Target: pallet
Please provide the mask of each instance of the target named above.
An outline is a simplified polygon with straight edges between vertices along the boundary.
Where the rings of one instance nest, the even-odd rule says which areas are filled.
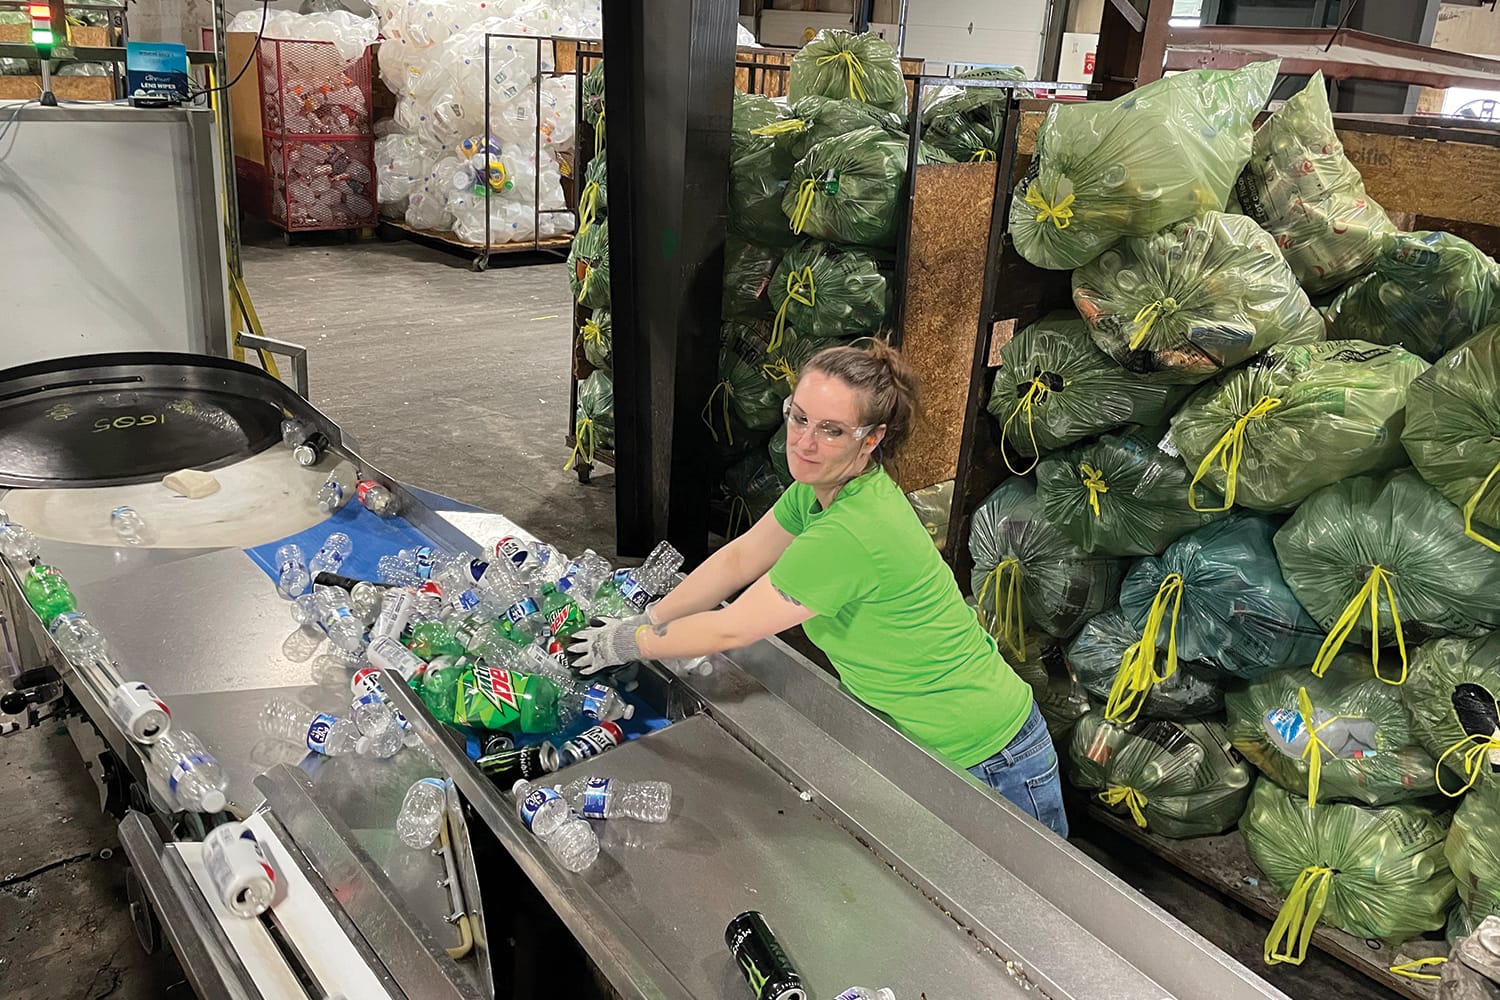
[[[382,235],[388,228],[402,231],[407,237],[424,243],[437,244],[438,248],[456,252],[474,253],[475,258],[471,266],[473,270],[480,271],[487,269],[490,256],[494,254],[508,254],[540,252],[565,256],[571,248],[573,236],[551,237],[511,243],[493,243],[486,247],[485,243],[462,240],[451,232],[441,232],[417,228],[396,220],[383,218],[378,222]]]
[[[1283,901],[1250,858],[1242,835],[1237,831],[1217,836],[1178,840],[1168,839],[1139,828],[1129,817],[1118,815],[1092,802],[1087,809],[1090,817],[1121,836],[1137,844],[1202,883],[1230,897],[1269,920],[1274,920]],[[1313,933],[1312,944],[1318,949],[1388,989],[1412,1000],[1437,1000],[1436,983],[1408,978],[1390,972],[1391,966],[1418,958],[1448,954],[1445,940],[1414,939],[1394,947],[1379,941],[1361,939],[1321,923]]]

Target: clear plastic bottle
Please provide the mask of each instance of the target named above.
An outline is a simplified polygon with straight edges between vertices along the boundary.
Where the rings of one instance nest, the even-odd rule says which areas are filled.
[[[615,689],[601,683],[593,683],[583,690],[580,707],[582,714],[597,721],[613,721],[633,718],[634,706],[626,702]]]
[[[361,503],[370,511],[383,518],[394,517],[399,511],[399,502],[394,493],[373,480],[365,480],[356,484],[356,494]]]
[[[382,759],[393,757],[404,745],[403,733],[394,712],[379,694],[369,693],[354,699],[351,706],[351,715],[363,737],[360,753]]]
[[[222,768],[194,733],[180,728],[171,728],[147,749],[147,763],[153,778],[172,800],[168,804],[176,809],[208,813],[220,813],[226,806],[225,791],[228,781]]]
[[[376,620],[383,602],[382,588],[368,581],[359,581],[349,590],[349,607],[364,623],[369,624]]]
[[[408,789],[396,821],[396,831],[403,843],[414,849],[423,849],[431,846],[438,838],[446,808],[446,785],[441,779],[428,777],[417,781]]]
[[[110,657],[107,641],[101,632],[89,622],[81,611],[63,612],[55,618],[49,627],[52,636],[58,647],[73,663],[78,664],[100,660],[108,661]]]
[[[29,562],[38,558],[39,549],[36,537],[30,530],[19,524],[7,522],[0,526],[0,554],[17,565]]]
[[[627,818],[654,823],[665,823],[671,811],[671,785],[660,781],[642,781],[630,782],[601,777],[583,777],[558,787],[558,791],[574,810],[584,817],[602,819]]]
[[[300,546],[292,542],[279,547],[274,555],[278,573],[277,590],[288,600],[304,593],[309,585],[311,578],[303,552]]]
[[[651,552],[641,566],[617,570],[596,594],[593,612],[597,615],[613,617],[626,617],[644,612],[649,604],[669,591],[682,564],[684,558],[668,541],[661,541]]]
[[[305,439],[307,435],[306,427],[300,419],[294,418],[285,418],[281,423],[280,427],[283,444],[290,448],[294,447]]]
[[[260,728],[265,735],[288,742],[307,746],[312,751],[331,756],[354,752],[360,749],[363,738],[355,722],[325,713],[318,713],[296,701],[279,697],[268,701],[260,713]]]
[[[863,987],[852,987],[837,996],[833,1000],[895,1000],[895,993],[890,988],[882,988],[873,990]]]
[[[439,620],[443,606],[443,587],[434,580],[428,580],[417,586],[416,599],[411,616],[411,622],[429,622]]]
[[[333,645],[350,654],[362,653],[366,645],[364,623],[349,606],[349,595],[339,587],[319,588],[318,616],[315,623],[325,634]]]
[[[131,507],[123,505],[112,509],[110,517],[111,525],[121,540],[130,545],[140,545],[146,540],[147,526],[143,517]]]
[[[342,532],[334,532],[327,537],[321,547],[309,562],[308,567],[310,573],[314,575],[324,571],[337,573],[345,559],[352,553],[352,542],[348,535]]]
[[[316,502],[319,509],[326,514],[332,514],[344,505],[352,493],[351,477],[346,468],[340,467],[331,472],[328,478],[320,488],[316,496]]]
[[[518,814],[527,828],[541,840],[558,863],[571,872],[581,872],[593,864],[599,853],[598,837],[586,821],[573,816],[562,796],[555,789],[518,780],[512,789],[517,799]]]

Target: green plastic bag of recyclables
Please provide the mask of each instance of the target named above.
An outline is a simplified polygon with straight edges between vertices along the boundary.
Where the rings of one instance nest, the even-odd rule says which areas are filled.
[[[1462,510],[1466,532],[1470,538],[1494,548],[1495,542],[1472,522],[1500,527],[1500,483],[1494,483],[1500,472],[1500,325],[1487,328],[1437,362],[1409,386],[1403,444],[1414,466],[1426,481]]]
[[[1225,692],[1229,736],[1235,747],[1265,775],[1285,789],[1306,797],[1314,807],[1329,801],[1350,801],[1369,806],[1386,805],[1436,795],[1435,758],[1418,744],[1402,700],[1402,690],[1370,676],[1359,657],[1343,653],[1328,674],[1320,678],[1303,669],[1282,670],[1254,680],[1247,686]]]
[[[594,461],[596,449],[612,450],[614,446],[613,389],[610,373],[604,370],[596,370],[578,385],[578,399],[575,417],[575,446],[567,467],[579,460],[591,465]]]
[[[792,168],[796,161],[793,131],[800,125],[788,119],[780,106],[762,95],[749,95],[737,92],[734,99],[732,124],[728,200],[728,222],[733,231],[757,245],[786,247],[795,241],[782,206]]]
[[[1315,72],[1304,90],[1290,99],[1267,120],[1254,135],[1252,156],[1234,187],[1237,207],[1272,234],[1303,287],[1310,293],[1329,291],[1368,271],[1383,236],[1396,231],[1380,205],[1367,195],[1360,175],[1348,159],[1335,132],[1322,73]]]
[[[1311,663],[1324,637],[1283,580],[1272,545],[1273,529],[1268,519],[1237,513],[1196,530],[1171,544],[1161,556],[1140,559],[1126,576],[1120,591],[1120,606],[1135,627],[1143,630],[1154,616],[1160,621],[1156,644],[1167,645],[1174,637],[1177,657],[1207,663],[1238,677],[1255,677],[1278,668]]]
[[[1458,716],[1453,695],[1466,686],[1476,687],[1491,701],[1500,697],[1500,632],[1474,638],[1445,637],[1425,642],[1413,656],[1411,677],[1398,691],[1410,716],[1416,740],[1444,766],[1438,777],[1441,789],[1453,796],[1475,784],[1500,784],[1493,776],[1482,740],[1473,740]]]
[[[1005,107],[1014,90],[997,88],[966,86],[960,81],[1026,80],[1028,74],[1019,66],[978,67],[960,72],[954,78],[956,82],[939,87],[922,110],[924,132],[933,144],[958,161],[995,161],[1002,146]],[[1015,96],[1030,96],[1030,91],[1021,90]]]
[[[781,206],[790,221],[790,232],[832,242],[880,248],[894,247],[900,215],[900,198],[907,171],[907,142],[873,126],[817,143],[794,167]]]
[[[611,314],[608,309],[595,309],[580,327],[580,335],[586,360],[596,368],[610,370],[612,366],[612,323]]]
[[[907,101],[907,91],[899,57],[891,46],[877,34],[867,32],[858,34],[836,29],[823,29],[792,58],[788,74],[788,99],[793,102],[810,95],[832,98],[850,98],[890,111],[904,111]]]
[[[1233,72],[1202,70],[1168,76],[1110,102],[1056,103],[1050,107],[1039,131],[1032,172],[1015,187],[1009,222],[1017,250],[1030,262],[1043,268],[1068,269],[1086,265],[1123,236],[1145,236],[1203,212],[1223,210],[1232,186],[1250,156],[1252,124],[1270,92],[1279,61],[1255,63]]]
[[[1026,628],[1036,628],[1061,638],[1071,637],[1088,619],[1114,605],[1124,569],[1123,560],[1088,554],[1053,528],[1043,515],[1033,484],[1020,476],[1004,482],[981,503],[972,516],[969,545],[974,564],[971,581],[982,623],[1001,644],[1007,658],[1026,659]]]
[[[1000,366],[996,369],[988,410],[1002,427],[1004,460],[1016,475],[1031,471],[1036,462],[1027,460],[1125,425],[1158,426],[1189,390],[1127,371],[1092,344],[1086,323],[1072,313],[1056,312],[1019,331],[1000,350]]]
[[[1303,925],[1324,922],[1361,938],[1381,939],[1393,943],[1443,927],[1456,886],[1443,850],[1449,822],[1447,815],[1412,803],[1371,808],[1345,803],[1326,803],[1309,809],[1305,800],[1262,778],[1255,786],[1240,824],[1252,859],[1287,899],[1266,943],[1266,962],[1301,964],[1306,954]]]
[[[1457,881],[1457,890],[1469,920],[1476,923],[1488,916],[1500,914],[1500,838],[1495,835],[1500,829],[1500,781],[1491,781],[1466,795],[1453,818],[1451,830],[1445,846],[1445,854]]]
[[[1415,232],[1386,235],[1374,262],[1374,271],[1345,288],[1327,312],[1330,337],[1358,339],[1380,344],[1398,344],[1432,362],[1470,338],[1495,318],[1495,299],[1500,290],[1500,265],[1465,239],[1443,232]]]
[[[1068,647],[1066,654],[1068,664],[1077,680],[1094,700],[1102,704],[1107,700],[1119,673],[1125,653],[1141,641],[1141,629],[1133,625],[1119,609],[1112,609],[1090,620]],[[1180,661],[1176,670],[1160,683],[1150,686],[1140,709],[1140,716],[1148,718],[1186,718],[1207,715],[1223,708],[1222,674],[1209,664]]]
[[[609,245],[608,220],[602,220],[575,236],[568,260],[570,288],[577,303],[591,309],[608,308],[610,304]]]
[[[1170,441],[1194,471],[1192,491],[1203,481],[1224,494],[1222,503],[1266,511],[1289,510],[1317,490],[1350,476],[1386,470],[1404,464],[1406,455],[1400,444],[1410,383],[1429,368],[1423,360],[1397,347],[1379,347],[1359,341],[1337,341],[1307,345],[1279,345],[1198,391],[1171,419]]]
[[[1269,235],[1248,218],[1214,211],[1173,225],[1157,234],[1128,238],[1073,273],[1073,298],[1100,349],[1131,371],[1156,373],[1159,378],[1192,385],[1241,363],[1274,344],[1312,343],[1324,339],[1324,324]]]
[[[1500,555],[1464,537],[1461,513],[1409,469],[1382,476],[1357,476],[1320,490],[1307,499],[1276,534],[1275,545],[1285,579],[1303,606],[1330,635],[1312,665],[1320,675],[1347,639],[1364,644],[1396,642],[1400,667],[1381,669],[1379,648],[1371,653],[1373,671],[1393,683],[1403,683],[1407,674],[1407,646],[1425,635],[1475,635],[1500,624]],[[1378,636],[1369,635],[1372,615],[1378,620]]]
[[[789,251],[781,260],[769,287],[770,300],[775,309],[777,331],[788,326],[800,335],[816,338],[850,338],[878,331],[885,318],[888,305],[887,280],[870,254],[854,249],[844,249],[817,242],[808,242]],[[780,337],[772,336],[778,347]]]
[[[1230,746],[1222,724],[1212,721],[1141,720],[1126,726],[1113,725],[1095,709],[1077,720],[1069,742],[1070,779],[1079,788],[1091,792],[1114,811],[1130,815],[1138,826],[1168,838],[1183,838],[1223,833],[1234,826],[1246,806],[1254,776],[1252,770]]]
[[[1157,555],[1180,536],[1223,515],[1210,510],[1196,511],[1189,507],[1187,489],[1190,475],[1180,459],[1159,449],[1154,443],[1136,434],[1104,435],[1096,441],[1054,453],[1041,460],[1036,469],[1038,497],[1047,518],[1061,534],[1089,553],[1120,556]]]

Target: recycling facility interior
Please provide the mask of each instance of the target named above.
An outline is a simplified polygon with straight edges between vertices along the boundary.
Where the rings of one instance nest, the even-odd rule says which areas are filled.
[[[306,233],[294,240],[250,214],[244,222],[244,279],[266,333],[307,347],[312,402],[340,424],[371,460],[399,479],[507,516],[571,552],[591,548],[615,562],[616,474],[601,460],[584,483],[562,439],[582,435],[572,396],[579,359],[578,271],[552,253],[497,254],[477,273],[463,233],[433,240],[433,226],[415,225],[408,205],[404,237],[391,240]],[[60,728],[42,727],[9,734],[0,745],[0,844],[13,845],[0,869],[0,989],[7,997],[190,997],[170,956],[143,956],[133,941],[114,822],[99,815],[94,788],[78,766],[77,751]],[[1081,810],[1074,815],[1072,843],[1297,1000],[1341,994],[1382,1000],[1398,995],[1318,950],[1301,964],[1263,965],[1267,920],[1253,909],[1173,865],[1119,828]],[[1434,4],[1423,41],[1456,48],[1461,37],[1481,53],[1496,21],[1467,4]],[[183,14],[150,8],[138,24],[182,25]],[[447,221],[461,228],[463,216],[450,205]],[[1422,96],[1430,111],[1442,97],[1430,91]],[[1337,5],[1321,4],[1322,14],[1338,19]],[[530,237],[545,238],[538,216]],[[1401,228],[1422,228],[1408,215]]]

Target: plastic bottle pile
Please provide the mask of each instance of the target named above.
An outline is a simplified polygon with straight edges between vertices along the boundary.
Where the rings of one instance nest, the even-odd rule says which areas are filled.
[[[1500,312],[1494,310],[1500,265],[1451,233],[1399,233],[1368,195],[1335,134],[1320,76],[1254,131],[1277,65],[1264,62],[1235,71],[1179,73],[1114,102],[1052,106],[1037,138],[1037,162],[1016,189],[1010,213],[1016,249],[1040,267],[1071,268],[1075,311],[1045,317],[1004,344],[990,402],[1011,476],[975,512],[970,540],[979,615],[1007,657],[1032,683],[1075,785],[1141,827],[1168,838],[1242,832],[1251,857],[1286,901],[1264,949],[1267,963],[1301,963],[1316,922],[1392,943],[1445,928],[1453,938],[1500,907],[1500,857],[1476,831],[1493,829],[1499,783],[1500,607],[1500,497],[1491,488],[1500,460]]]
[[[482,4],[453,0],[384,0],[376,5],[383,39],[377,63],[385,85],[398,97],[393,119],[376,123],[377,190],[381,213],[423,230],[452,233],[465,242],[484,243],[488,215],[491,244],[565,235],[573,230],[573,215],[566,210],[560,176],[570,170],[575,114],[574,79],[571,74],[554,75],[552,36],[600,38],[599,0],[504,0]]]

